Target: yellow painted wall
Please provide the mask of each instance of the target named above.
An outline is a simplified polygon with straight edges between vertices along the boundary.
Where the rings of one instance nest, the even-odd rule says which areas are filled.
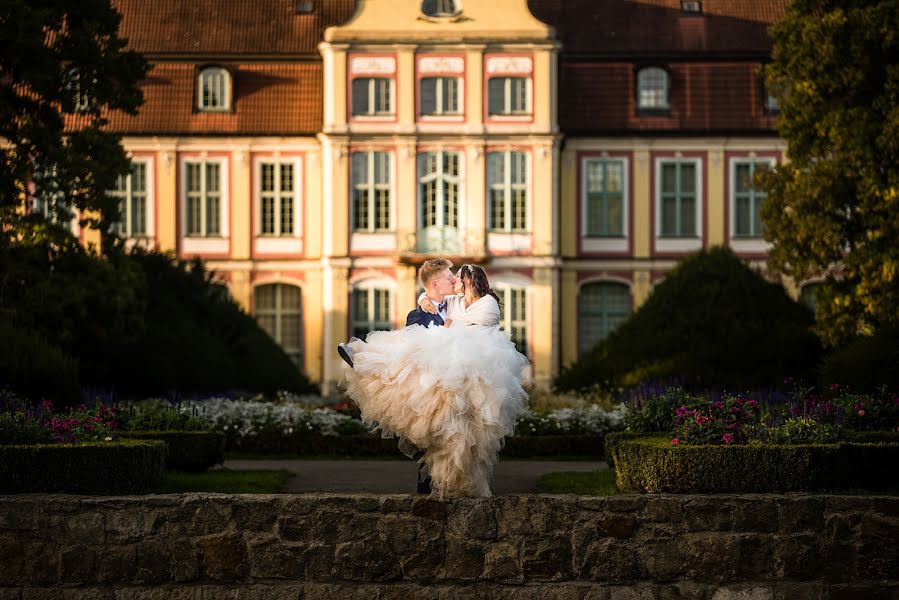
[[[250,182],[251,164],[248,151],[241,149],[231,153],[231,192],[230,196],[232,221],[230,225],[231,243],[231,258],[236,259],[248,259],[250,255],[250,247],[252,238],[251,199],[252,195]]]

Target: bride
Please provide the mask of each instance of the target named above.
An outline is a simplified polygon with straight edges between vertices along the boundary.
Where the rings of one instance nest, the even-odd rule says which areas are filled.
[[[513,434],[516,421],[526,410],[527,396],[521,385],[522,374],[528,360],[516,350],[508,335],[499,328],[500,308],[483,269],[475,265],[463,265],[455,278],[453,295],[447,297],[447,318],[444,326],[433,324],[428,327],[413,325],[400,330],[371,332],[365,340],[349,341],[354,366],[344,368],[347,392],[359,405],[364,422],[381,430],[384,437],[398,437],[400,449],[410,457],[417,448],[425,451],[421,461],[431,478],[433,491],[438,497],[491,496],[490,482],[504,438]],[[420,302],[423,309],[434,311],[429,299],[423,295]]]

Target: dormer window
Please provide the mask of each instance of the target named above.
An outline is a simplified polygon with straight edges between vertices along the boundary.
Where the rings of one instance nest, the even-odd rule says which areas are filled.
[[[681,0],[680,4],[682,12],[686,13],[695,14],[702,14],[702,2],[694,0]]]
[[[199,72],[197,86],[197,108],[202,111],[225,111],[230,110],[232,97],[231,90],[231,80],[230,73],[222,67],[206,67]]]
[[[669,90],[668,74],[664,69],[656,67],[648,67],[640,70],[637,75],[637,106],[638,110],[667,110],[669,107],[669,100],[668,96]]]
[[[461,11],[460,0],[423,0],[421,9],[423,14],[429,17],[451,17],[455,16]]]
[[[72,96],[74,112],[79,113],[85,112],[90,108],[91,102],[91,98],[83,89],[81,73],[74,69],[70,69],[69,74],[68,88]],[[92,82],[96,84],[95,78]]]

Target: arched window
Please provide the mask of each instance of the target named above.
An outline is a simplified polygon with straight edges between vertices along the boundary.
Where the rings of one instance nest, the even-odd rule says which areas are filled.
[[[430,17],[449,17],[457,15],[460,11],[462,3],[458,0],[423,0],[421,9],[423,14]]]
[[[231,104],[231,78],[229,72],[221,67],[208,67],[201,70],[198,76],[197,89],[197,107],[203,111],[223,111],[230,110]]]
[[[648,67],[640,70],[637,75],[637,107],[641,110],[663,110],[669,108],[669,100],[668,98],[669,86],[668,74],[664,69],[656,67]]]
[[[597,282],[583,285],[580,289],[579,300],[579,354],[584,355],[622,323],[630,317],[632,310],[632,300],[630,288],[626,284],[607,282]]]
[[[303,337],[303,327],[301,289],[297,286],[277,283],[257,286],[254,291],[253,313],[260,326],[276,341],[299,368],[304,368]]]
[[[384,331],[392,329],[391,320],[391,289],[384,287],[380,287],[374,282],[363,282],[352,290],[351,316],[352,322],[352,336],[361,339],[365,339],[366,335],[373,331]]]

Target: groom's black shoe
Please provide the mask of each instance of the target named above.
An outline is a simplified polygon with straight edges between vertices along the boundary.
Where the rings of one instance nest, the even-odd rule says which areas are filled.
[[[353,359],[353,350],[345,343],[340,343],[337,349],[338,353],[343,360],[352,368],[354,366]]]

